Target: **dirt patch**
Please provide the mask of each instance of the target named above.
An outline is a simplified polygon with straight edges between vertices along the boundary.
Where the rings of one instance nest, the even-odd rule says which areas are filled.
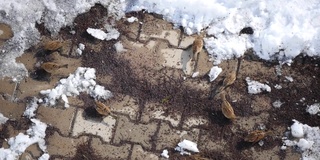
[[[84,160],[101,160],[105,159],[103,158],[95,152],[95,151],[91,146],[89,142],[90,141],[86,142],[85,142],[77,146],[77,147],[76,155],[70,159],[73,160],[81,160],[79,159]]]

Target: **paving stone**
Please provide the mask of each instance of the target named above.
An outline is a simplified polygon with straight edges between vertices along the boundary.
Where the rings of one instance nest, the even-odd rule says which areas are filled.
[[[94,121],[87,119],[89,120],[84,119],[83,112],[82,108],[81,110],[80,108],[77,113],[76,113],[74,125],[72,133],[73,136],[77,136],[84,133],[96,135],[100,136],[105,142],[110,142],[115,124],[117,120],[110,116],[105,117],[102,122],[98,122]]]
[[[190,36],[186,36],[188,37],[184,37],[181,41],[179,46],[177,47],[185,49],[191,45],[192,45],[195,38]]]
[[[152,145],[152,137],[155,133],[157,128],[157,123],[150,123],[146,125],[142,124],[138,124],[131,122],[130,122],[128,118],[124,116],[120,116],[117,120],[118,122],[113,142],[117,144],[118,144],[122,141],[129,141],[140,144],[141,145],[145,148],[147,149],[151,149]]]
[[[142,25],[141,32],[139,40],[143,40],[144,41],[149,39],[150,35],[159,35],[165,30],[172,30],[173,27],[172,24],[166,21],[161,18],[157,18],[152,15],[145,14],[144,21]],[[181,32],[178,30],[176,30],[176,32]]]
[[[144,151],[142,147],[139,145],[134,145],[132,151],[131,160],[144,160],[142,159],[149,160],[159,160],[159,157],[156,155],[152,153]]]
[[[184,120],[182,128],[183,127],[185,129],[190,129],[188,128],[193,127],[201,125],[205,125],[209,123],[209,120],[202,116],[197,116],[199,117],[189,117]]]
[[[10,96],[10,99],[12,95],[15,87],[15,83],[13,82],[12,81],[12,80],[8,78],[3,78],[5,79],[0,79],[0,85],[1,83],[0,89],[0,93],[3,94],[7,94],[7,96]],[[0,96],[0,100],[4,98]]]
[[[280,158],[278,154],[280,151],[280,146],[277,146],[271,149],[266,150],[262,150],[256,151],[253,147],[252,152],[253,150],[252,157],[255,160],[263,160],[267,159],[274,160],[280,160]]]
[[[101,142],[102,141],[98,138],[93,138],[91,142],[91,145],[92,147],[95,151],[98,154],[102,157],[108,159],[128,159],[130,152],[131,148],[131,144],[125,144],[118,146],[108,144]]]
[[[129,119],[135,120],[137,119],[138,111],[139,111],[139,107],[135,100],[129,96],[125,96],[120,100],[122,101],[113,101],[109,104],[111,107],[112,112],[116,112],[125,114],[129,116],[131,118]]]
[[[177,130],[172,128],[166,123],[161,123],[159,131],[156,142],[156,150],[170,149],[176,147],[179,142],[185,139],[192,141],[196,143],[197,143],[199,134],[199,129],[194,129],[189,131]]]
[[[50,136],[49,137],[47,140],[47,148],[49,155],[59,155],[67,157],[73,157],[76,153],[76,149],[77,145],[78,145],[87,141],[88,141],[88,137],[84,136],[82,136],[79,138],[72,138],[64,137],[60,136],[57,132],[54,132],[54,134]]]
[[[49,107],[40,106],[38,109],[37,114],[38,119],[43,122],[51,125],[59,129],[61,133],[65,136],[69,135],[71,132],[72,120],[73,120],[76,109],[77,108],[71,107],[65,109],[61,109]]]
[[[34,159],[30,153],[26,152],[24,152],[21,156],[20,154],[19,160],[34,160]]]
[[[17,103],[6,100],[0,98],[0,110],[3,115],[8,118],[12,120],[19,120],[23,114],[25,110],[26,105],[21,103]]]
[[[27,152],[31,153],[34,157],[40,157],[42,155],[42,151],[39,149],[38,144],[34,144],[30,146],[26,149],[25,153],[26,152]]]
[[[185,74],[190,75],[192,75],[191,74],[193,70],[193,62],[191,62],[191,54],[193,54],[189,51],[186,51],[179,49],[165,48],[167,49],[161,49],[161,54],[163,55],[164,59],[163,65],[169,67],[175,68],[178,69],[182,69]]]
[[[142,114],[141,121],[145,123],[147,123],[151,120],[153,119],[169,121],[170,122],[172,126],[176,127],[179,125],[181,118],[181,113],[176,113],[178,112],[171,113],[164,115],[164,107],[162,104],[154,103],[147,103],[145,106],[144,110]]]
[[[164,39],[168,41],[169,43],[170,44],[174,46],[177,46],[178,44],[179,36],[180,36],[178,31],[174,30],[165,30],[163,31],[162,31],[160,35],[158,34],[149,35],[151,36],[149,37],[155,38]]]

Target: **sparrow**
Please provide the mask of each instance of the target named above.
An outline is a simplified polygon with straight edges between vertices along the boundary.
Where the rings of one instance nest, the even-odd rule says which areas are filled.
[[[271,131],[267,131],[267,132],[259,130],[257,130],[250,132],[244,139],[244,141],[248,142],[252,142],[254,143],[259,141],[263,139],[263,138],[273,132]]]
[[[53,73],[57,72],[60,68],[68,68],[68,64],[62,65],[57,64],[59,63],[51,62],[45,62],[41,64],[41,69],[42,69],[49,73]]]
[[[230,103],[226,100],[225,93],[226,92],[222,92],[220,95],[222,100],[221,109],[224,116],[229,119],[232,120],[236,119],[236,114],[235,116],[234,110]]]
[[[95,108],[97,112],[101,115],[106,116],[110,115],[111,111],[110,107],[101,102],[97,101],[95,101],[96,106]]]

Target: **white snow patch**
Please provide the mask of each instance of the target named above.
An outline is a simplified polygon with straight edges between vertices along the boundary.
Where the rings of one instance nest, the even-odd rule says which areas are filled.
[[[208,74],[210,82],[214,81],[222,71],[222,68],[221,68],[217,66],[213,66],[210,70],[210,72]]]
[[[272,103],[273,107],[278,108],[280,108],[283,103],[279,100],[276,100],[276,101]]]
[[[198,76],[199,76],[199,72],[195,72],[192,74],[192,78],[194,78]]]
[[[304,136],[303,126],[304,125],[299,122],[295,120],[294,121],[293,119],[294,123],[291,127],[291,132],[292,136],[297,137],[295,138],[300,138]]]
[[[286,80],[290,81],[288,82],[293,82],[293,78],[290,76],[285,76]]]
[[[163,152],[161,154],[162,157],[169,158],[168,152],[169,151],[165,149],[164,151],[163,149]]]
[[[258,81],[250,80],[250,78],[248,77],[246,77],[246,81],[248,85],[248,93],[252,94],[256,94],[260,93],[264,91],[271,92],[271,90],[270,86],[267,85],[259,82]]]
[[[78,55],[82,55],[83,50],[85,49],[85,45],[81,43],[79,43],[77,50],[76,48],[76,52]]]
[[[78,47],[80,50],[84,50],[85,49],[85,45],[81,43],[79,43]]]
[[[182,142],[178,143],[178,145],[175,149],[175,150],[180,152],[181,155],[188,154],[186,155],[190,155],[191,153],[187,151],[195,152],[199,152],[198,147],[197,149],[197,144],[191,141],[187,140],[184,139]]]
[[[32,127],[26,131],[27,134],[20,133],[15,137],[9,138],[8,143],[10,147],[8,149],[0,148],[0,159],[6,159],[10,160],[17,159],[19,155],[20,155],[31,145],[37,143],[40,149],[46,154],[47,150],[46,151],[47,147],[46,148],[44,137],[45,139],[45,132],[47,125],[44,123],[36,119],[30,119],[33,123]]]
[[[107,35],[105,32],[100,29],[88,28],[87,31],[89,34],[96,38],[100,40],[102,40],[106,39]]]
[[[25,116],[30,119],[31,118],[35,116],[35,113],[33,113],[37,110],[38,106],[38,100],[39,102],[38,98],[34,97],[33,97],[31,101],[28,103],[27,102],[26,110],[24,112],[23,116]]]
[[[114,46],[117,52],[118,53],[128,51],[125,49],[124,48],[121,42],[120,41],[116,43],[115,42]]]
[[[95,80],[96,78],[95,73],[95,69],[91,68],[79,67],[75,72],[74,74],[70,74],[70,76],[69,77],[65,79],[61,79],[56,87],[52,89],[44,90],[40,91],[41,94],[47,96],[43,99],[47,105],[54,106],[59,99],[62,98],[62,99],[65,103],[65,107],[69,107],[68,102],[67,96],[76,96],[80,94],[81,92],[85,92],[91,96],[96,99],[107,99],[111,97],[112,97],[112,93],[108,90],[106,90],[103,86],[97,85]]]
[[[296,146],[301,152],[302,160],[314,160],[319,159],[320,155],[320,131],[319,127],[311,127],[306,124],[302,124],[296,120],[294,120],[293,119],[294,123],[291,127],[291,131],[292,135],[293,136],[297,139],[289,140],[285,138],[287,137],[284,138],[283,143],[284,143],[282,148],[285,149],[289,146]]]
[[[138,20],[137,18],[132,16],[133,17],[127,18],[127,21],[130,23],[132,23]]]
[[[3,124],[7,123],[5,122],[10,118],[5,117],[1,112],[0,114],[0,125]]]
[[[100,40],[106,40],[117,39],[120,35],[120,34],[116,29],[109,27],[107,28],[109,29],[108,33],[107,33],[100,29],[88,28],[87,31],[89,34],[96,38]]]
[[[320,112],[320,103],[316,103],[314,104],[313,104],[309,106],[307,106],[306,110],[309,114],[314,115]]]
[[[274,89],[282,89],[282,86],[278,84],[277,83],[274,87],[276,88]]]
[[[49,160],[50,156],[50,155],[46,153],[44,154],[40,157],[39,156],[38,160]]]

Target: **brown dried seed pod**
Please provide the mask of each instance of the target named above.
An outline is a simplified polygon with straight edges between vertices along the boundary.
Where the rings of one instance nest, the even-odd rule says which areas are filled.
[[[46,72],[50,73],[54,73],[60,69],[61,68],[67,68],[68,66],[68,64],[62,65],[60,65],[54,62],[46,62],[41,64],[41,68],[45,70]]]
[[[95,101],[96,104],[96,108],[95,108],[98,113],[104,116],[106,116],[110,115],[111,111],[110,107],[109,107],[101,102],[97,101]]]
[[[224,98],[225,99],[222,99],[221,109],[224,116],[229,119],[232,120],[236,119],[236,116],[234,112],[233,108],[229,102]]]
[[[202,36],[198,36],[194,41],[192,47],[193,57],[193,61],[196,61],[199,53],[202,51],[203,45],[203,38]]]
[[[256,130],[251,132],[243,139],[247,142],[253,142],[253,143],[257,142],[261,140],[266,136],[271,133],[272,133],[271,131],[267,131],[267,132],[259,130]]]
[[[57,40],[55,41],[50,41],[44,44],[44,48],[45,50],[54,51],[58,50],[58,49],[62,48],[62,42]]]

